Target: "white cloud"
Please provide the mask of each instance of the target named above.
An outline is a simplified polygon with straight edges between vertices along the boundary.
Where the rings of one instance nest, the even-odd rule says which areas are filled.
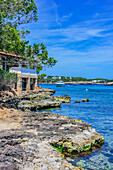
[[[69,44],[71,42],[77,42],[86,40],[90,40],[92,38],[101,37],[99,38],[107,37],[113,35],[113,25],[106,25],[106,27],[104,27],[100,25],[95,21],[93,24],[92,21],[86,21],[81,23],[69,26],[65,28],[52,29],[46,28],[48,29],[39,29],[35,28],[32,32],[30,36],[36,40],[37,38],[40,41],[51,43],[53,45],[57,43],[62,43]]]
[[[112,43],[111,46],[106,46],[96,47],[96,46],[86,50],[87,51],[82,52],[77,50],[71,50],[64,47],[57,46],[52,48],[53,47],[49,47],[48,49],[50,53],[50,55],[55,57],[56,60],[58,60],[58,62],[55,67],[48,69],[45,71],[44,72],[49,75],[55,75],[76,76],[80,76],[90,78],[102,77],[107,78],[112,78],[112,74],[113,70],[112,71],[113,63],[113,50],[112,45],[113,45]]]
[[[113,45],[112,43],[111,46],[100,46],[102,47],[95,46],[86,50],[82,52],[78,50],[72,50],[65,48],[67,47],[62,47],[58,46],[50,47],[47,49],[50,51],[50,55],[52,56],[54,55],[57,60],[61,63],[66,64],[71,64],[73,65],[75,63],[87,63],[87,62],[91,64],[94,63],[100,63],[101,61],[104,62],[113,61],[113,50],[112,45]],[[65,63],[64,61],[63,59],[65,59]]]
[[[57,43],[61,43],[69,44],[69,43],[82,41],[89,40],[93,38],[100,38],[107,37],[113,35],[113,24],[109,24],[109,21],[113,21],[113,19],[112,17],[106,18],[107,17],[98,19],[94,17],[93,16],[91,20],[88,20],[78,23],[75,22],[75,24],[67,26],[68,27],[63,27],[63,22],[69,20],[73,14],[72,13],[66,14],[62,15],[64,16],[59,16],[58,11],[58,7],[54,0],[42,0],[37,2],[39,10],[39,21],[33,25],[32,23],[31,28],[31,36],[30,34],[29,38],[39,41],[37,42],[45,42],[47,46],[48,45],[52,44],[53,45]],[[90,2],[92,2],[92,0],[87,1]],[[100,15],[99,12],[98,15]],[[57,30],[56,28],[57,26]]]
[[[27,39],[31,39],[32,43],[33,41],[37,43],[44,42],[47,47],[48,47],[49,55],[55,57],[58,61],[58,63],[55,68],[58,71],[57,67],[62,68],[60,67],[69,68],[71,65],[74,69],[75,64],[77,67],[81,66],[86,66],[90,65],[90,67],[95,68],[95,64],[99,66],[99,64],[104,63],[104,64],[110,62],[112,63],[113,59],[113,26],[113,22],[112,24],[113,19],[112,15],[109,14],[108,16],[104,14],[96,13],[90,20],[86,20],[78,23],[77,24],[75,20],[75,24],[69,25],[69,21],[68,26],[64,26],[63,22],[68,22],[66,21],[70,20],[73,15],[73,13],[64,14],[61,16],[59,16],[57,4],[52,0],[43,0],[39,2],[39,21],[33,25],[32,23],[31,26],[27,29],[31,28],[31,33]],[[87,2],[92,3],[92,0],[90,2],[90,0]]]

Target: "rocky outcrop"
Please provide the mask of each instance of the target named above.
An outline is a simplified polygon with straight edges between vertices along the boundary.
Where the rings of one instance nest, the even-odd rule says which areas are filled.
[[[54,94],[55,92],[55,90],[44,88],[39,88],[38,90],[32,91],[27,91],[17,92],[13,89],[12,91],[12,89],[9,91],[0,91],[0,101],[4,101],[6,102],[15,100],[17,101],[21,100],[26,99],[28,100],[33,99],[39,96],[39,97],[44,95],[45,96],[50,96]]]
[[[64,96],[53,96],[53,99],[57,101],[61,101],[63,103],[70,103],[70,101],[71,97],[67,95],[62,95]]]
[[[22,170],[27,169],[33,170],[32,169],[40,170],[38,169],[49,169],[49,168],[57,170],[57,169],[70,170],[68,169],[77,170],[81,168],[75,167],[68,163],[65,158],[73,154],[76,155],[79,153],[87,153],[87,151],[91,150],[95,147],[96,148],[100,147],[104,143],[104,138],[93,129],[89,124],[85,123],[78,119],[72,119],[67,116],[61,116],[60,114],[56,114],[49,112],[21,112],[20,114],[23,118],[23,120],[15,119],[15,123],[18,122],[21,126],[15,129],[5,130],[0,131],[0,169],[18,169]],[[13,114],[12,121],[14,121],[14,116]],[[10,121],[11,122],[11,118]]]
[[[80,103],[80,99],[79,101],[75,101],[74,103]]]
[[[43,88],[42,88],[37,91],[24,92],[23,94],[23,91],[20,95],[12,96],[12,97],[8,95],[4,95],[7,97],[3,99],[5,100],[2,100],[0,101],[2,102],[4,101],[4,104],[0,104],[0,108],[2,108],[2,105],[7,105],[8,108],[10,102],[11,105],[11,102],[13,107],[15,105],[14,109],[15,108],[19,108],[23,110],[30,109],[28,110],[36,111],[38,109],[50,108],[55,107],[61,107],[59,106],[63,103],[69,103],[70,101],[70,97],[68,95],[60,96],[52,96],[55,92],[55,90]],[[3,95],[2,96],[3,98]]]
[[[56,107],[61,107],[59,106],[63,103],[59,101],[50,100],[48,99],[46,100],[40,101],[36,103],[35,104],[36,108],[39,109],[49,108]]]
[[[79,101],[83,102],[89,102],[91,100],[89,99],[83,99]]]
[[[42,99],[48,99],[62,102],[63,103],[70,103],[70,101],[71,97],[67,95],[62,95],[64,96],[44,96],[46,97],[42,96]],[[40,95],[40,97],[41,97],[41,96]]]
[[[22,109],[23,110],[29,109],[32,110],[36,111],[38,109],[43,109],[47,108],[60,107],[61,104],[64,103],[69,103],[71,98],[67,95],[59,96],[50,96],[52,95],[56,92],[55,91],[50,89],[40,89],[40,91],[38,93],[34,94],[35,93],[31,94],[33,93],[29,94],[29,93],[24,95],[20,97],[20,102],[18,104],[18,108]]]
[[[38,109],[43,109],[56,107],[60,107],[60,106],[62,103],[63,102],[52,100],[47,99],[42,101],[36,102],[29,101],[27,100],[21,100],[23,101],[19,102],[18,107],[19,108],[23,110],[29,109],[32,110],[36,111]]]
[[[8,120],[8,128],[5,126],[6,130],[2,129],[0,132],[0,169],[6,169],[10,170],[15,169],[19,169],[21,170],[28,169],[32,170],[33,169],[37,170],[42,169],[63,169],[61,170],[69,169],[76,170],[81,169],[73,166],[67,162],[65,158],[72,155],[80,156],[81,153],[87,153],[87,151],[92,151],[92,150],[102,146],[104,142],[104,138],[93,129],[92,126],[78,119],[72,119],[67,116],[61,116],[60,114],[56,114],[49,112],[32,112],[28,111],[17,113],[18,111],[17,109],[16,114],[12,108],[11,113],[14,112]],[[28,109],[33,110],[54,107],[59,107],[62,102],[70,102],[70,96],[51,96],[51,90],[45,93],[46,90],[42,90],[41,92],[35,94],[31,93],[26,94],[20,97],[18,107],[24,110]],[[1,118],[4,116],[6,119],[7,110],[1,115],[0,119],[2,126],[5,119]],[[10,130],[7,130],[9,128],[9,124],[13,121],[13,123]],[[37,99],[40,95],[40,99],[38,102]],[[43,95],[44,100],[41,99]],[[21,119],[19,118],[21,114]]]
[[[50,145],[48,141],[45,140],[41,140],[36,136],[35,132],[36,134],[35,130],[31,130],[29,129],[26,133],[24,128],[23,133],[19,134],[21,133],[18,131],[12,132],[14,131],[8,132],[10,131],[2,132],[1,133],[1,134],[4,133],[4,135],[1,135],[0,138],[0,170],[4,169],[9,170],[17,170],[15,169],[24,170],[24,169],[27,170],[27,169],[31,170],[35,169],[36,170],[45,169],[49,170],[50,168],[53,169],[61,169],[65,170],[65,169],[69,170],[70,169],[75,170],[79,170],[82,168],[75,167],[73,166],[69,163],[66,160],[62,159],[62,155]],[[5,146],[4,148],[1,146]]]
[[[67,95],[59,96],[50,96],[52,95],[51,91],[50,93],[43,93],[45,92],[41,93],[40,92],[37,94],[32,94],[24,96],[20,99],[24,100],[37,101],[49,99],[51,100],[60,101],[63,103],[70,103],[70,101],[71,97]]]
[[[81,100],[75,101],[75,103],[85,102],[89,102],[91,100],[89,99],[83,99]]]
[[[61,148],[61,150],[66,152],[69,153],[78,153],[90,150],[94,147],[100,147],[104,142],[104,138],[93,129],[92,126],[80,120],[76,119],[75,120],[70,118],[66,116],[62,116],[58,114],[54,114],[50,112],[39,112],[37,113],[29,115],[30,117],[34,116],[36,120],[35,120],[33,119],[31,126],[31,127],[36,125],[34,124],[37,124],[37,119],[38,121],[38,132],[37,136],[38,135],[40,139],[45,139],[53,146],[57,148]],[[28,127],[28,122],[27,125]]]
[[[52,89],[42,88],[43,89],[39,89],[38,94],[44,94],[53,95],[55,92],[56,91]]]
[[[113,86],[113,82],[107,82],[109,83],[104,83],[105,86]]]

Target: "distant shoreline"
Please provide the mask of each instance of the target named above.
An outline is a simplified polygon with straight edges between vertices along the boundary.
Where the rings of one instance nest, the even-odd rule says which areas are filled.
[[[83,82],[63,82],[67,85],[102,85],[109,86],[113,86],[113,82],[103,83],[99,83],[89,82],[85,82],[81,81]],[[43,82],[45,83],[38,82],[40,83],[37,84],[57,84],[55,83],[51,83],[53,82],[47,83]]]

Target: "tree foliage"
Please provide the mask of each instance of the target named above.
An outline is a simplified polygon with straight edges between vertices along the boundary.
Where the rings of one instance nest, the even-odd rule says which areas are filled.
[[[33,59],[37,60],[37,72],[38,74],[41,69],[42,71],[42,68],[48,67],[50,66],[51,67],[55,65],[57,61],[52,57],[48,57],[48,52],[45,45],[43,43],[39,44],[35,44],[35,43],[32,45],[26,46],[25,55],[26,57],[32,59],[33,61]]]
[[[14,28],[16,27],[6,26],[4,28],[3,26],[2,38],[2,42],[0,44],[0,50],[2,51],[6,51],[11,52],[17,54],[23,55],[25,50],[25,47],[28,43],[29,42],[25,40],[21,40],[21,37],[25,35],[26,32],[22,30],[23,31],[20,31],[16,29]]]
[[[44,82],[44,78],[48,75],[44,74],[40,74],[42,75],[38,75],[37,79],[39,83],[40,83]]]
[[[0,0],[0,50],[4,50],[11,51],[16,53],[20,53],[20,56],[26,43],[22,39],[26,33],[29,33],[29,31],[23,31],[25,30],[18,31],[17,26],[35,21],[39,20],[38,19],[37,12],[37,7],[34,1],[35,0]],[[15,49],[15,50],[12,49],[16,48]],[[21,36],[20,34],[21,31]]]
[[[54,76],[47,76],[47,78],[42,80],[42,81],[46,83],[46,82],[49,83],[55,83],[59,81],[68,82],[72,82],[85,81],[90,81],[88,79],[80,77],[72,77],[60,76],[62,77]],[[42,76],[42,78],[43,78],[43,77]],[[92,80],[92,79],[91,78],[91,80]]]
[[[37,6],[34,1],[35,0],[0,0],[0,45],[0,49],[1,51],[5,51],[12,52],[33,60],[37,60],[37,74],[43,68],[47,67],[51,66],[50,67],[55,65],[57,61],[52,57],[48,57],[48,52],[45,45],[43,43],[39,44],[34,43],[33,45],[29,45],[27,44],[30,42],[25,40],[25,36],[30,32],[23,29],[22,30],[18,30],[18,26],[21,24],[26,24],[38,20],[37,13]]]
[[[72,77],[72,81],[87,81],[87,79],[86,78],[78,77]]]
[[[33,21],[37,21],[38,20],[37,11],[37,7],[34,1],[35,0],[0,0],[0,17],[2,26],[10,25],[11,26],[17,26],[17,25],[29,23]]]

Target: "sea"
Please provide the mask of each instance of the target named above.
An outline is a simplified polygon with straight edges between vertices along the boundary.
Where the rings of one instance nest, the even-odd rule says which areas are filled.
[[[101,149],[96,150],[89,154],[89,155],[84,156],[75,159],[69,158],[66,159],[75,166],[78,166],[85,169],[90,170],[113,170],[113,86],[95,85],[75,85],[77,86],[71,85],[65,85],[65,87],[58,87],[57,88],[55,84],[48,85],[50,84],[43,84],[39,85],[43,88],[48,88],[56,90],[55,96],[65,95],[65,94],[70,96],[71,98],[71,102],[67,104],[63,103],[60,108],[48,109],[50,111],[54,113],[60,114],[64,116],[68,116],[74,119],[81,119],[89,124],[91,124],[94,129],[103,136],[104,136],[105,142]],[[86,98],[90,99],[90,102],[73,103],[75,101],[83,99],[86,99]]]

